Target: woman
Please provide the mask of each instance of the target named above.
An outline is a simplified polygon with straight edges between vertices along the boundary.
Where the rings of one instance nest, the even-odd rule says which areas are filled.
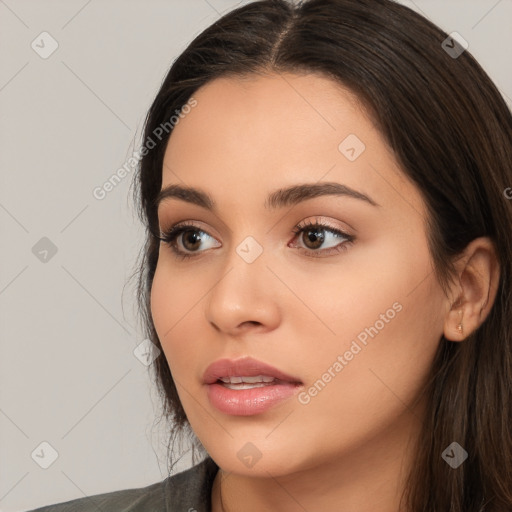
[[[450,36],[411,10],[389,0],[310,0],[297,4],[276,0],[255,2],[228,13],[197,37],[173,64],[147,116],[136,195],[148,236],[140,271],[140,298],[147,336],[162,350],[154,365],[167,416],[173,422],[171,441],[190,437],[205,458],[189,470],[144,488],[119,491],[38,509],[44,511],[271,511],[489,512],[512,510],[511,349],[512,203],[512,117],[498,90],[458,38]]]

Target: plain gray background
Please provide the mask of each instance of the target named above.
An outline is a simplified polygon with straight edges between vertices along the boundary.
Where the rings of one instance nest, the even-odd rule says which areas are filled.
[[[126,285],[144,238],[131,201],[131,173],[101,201],[91,193],[123,165],[139,143],[144,115],[170,65],[192,39],[222,14],[243,3],[235,0],[94,0],[48,1],[0,0],[0,177],[0,219],[2,247],[0,269],[1,346],[0,359],[0,511],[15,512],[98,493],[148,485],[166,477],[166,427],[152,428],[157,398],[149,379],[148,367],[135,356],[133,350],[143,341],[135,315],[135,284]],[[446,1],[403,1],[449,32],[457,31],[469,42],[469,49],[491,76],[511,105],[512,91],[512,0]],[[58,44],[56,52],[44,59],[30,46],[35,39],[40,51],[50,51],[52,41],[40,33],[47,31]],[[47,443],[59,454],[47,470],[40,466],[49,463],[52,451]],[[191,465],[186,457],[179,470]]]

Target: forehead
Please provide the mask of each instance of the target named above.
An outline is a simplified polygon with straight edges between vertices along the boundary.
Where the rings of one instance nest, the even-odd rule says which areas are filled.
[[[225,145],[234,140],[239,144],[257,134],[260,138],[260,142],[277,142],[272,138],[281,133],[286,133],[291,136],[278,142],[305,144],[296,137],[325,136],[328,143],[340,136],[339,129],[350,129],[354,132],[365,132],[373,126],[363,113],[357,97],[337,82],[317,74],[302,74],[281,73],[266,75],[251,75],[240,77],[222,77],[209,82],[194,93],[197,105],[175,128],[170,141],[172,147],[183,131],[187,135],[193,130],[194,136],[214,139],[216,134]],[[339,126],[342,119],[344,126]]]
[[[355,134],[368,145],[383,145],[378,133],[359,107],[357,98],[334,81],[317,74],[300,75],[284,74],[252,75],[241,77],[222,77],[209,82],[194,93],[197,105],[181,118],[170,136],[164,162],[170,166],[176,166],[186,162],[187,171],[191,171],[207,159],[211,167],[216,165],[229,166],[238,169],[254,166],[260,168],[279,168],[282,172],[289,166],[299,167],[307,164],[304,157],[328,159],[339,158],[339,144],[348,134]]]
[[[408,199],[409,207],[416,201],[420,212],[421,196],[399,168],[392,152],[355,95],[336,81],[319,74],[305,74],[278,73],[269,75],[251,75],[244,77],[221,77],[210,82],[193,93],[197,105],[181,118],[170,137],[164,159],[162,187],[181,181],[211,191],[213,195],[234,193],[248,197],[263,189],[268,190],[300,182],[325,181],[337,181],[366,192],[380,203],[396,203],[397,195]]]

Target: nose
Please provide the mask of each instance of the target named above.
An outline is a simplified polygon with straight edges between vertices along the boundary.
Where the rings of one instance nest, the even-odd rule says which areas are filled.
[[[279,283],[272,271],[267,267],[264,252],[253,263],[247,263],[234,250],[225,266],[224,271],[205,299],[205,315],[208,322],[216,330],[225,334],[235,336],[251,331],[263,332],[270,331],[276,328],[280,321],[279,295],[280,297]]]

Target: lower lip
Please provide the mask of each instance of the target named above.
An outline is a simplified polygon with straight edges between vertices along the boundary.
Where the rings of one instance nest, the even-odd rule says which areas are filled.
[[[282,383],[249,389],[241,390],[235,390],[227,388],[218,383],[208,384],[208,396],[210,403],[220,411],[226,414],[242,416],[247,416],[262,413],[284,400],[294,395],[299,387],[299,384],[283,382]]]

